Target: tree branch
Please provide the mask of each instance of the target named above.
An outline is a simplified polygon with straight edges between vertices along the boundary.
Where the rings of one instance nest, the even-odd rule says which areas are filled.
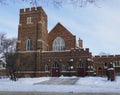
[[[83,7],[89,4],[93,4],[99,1],[100,0],[20,0],[23,1],[25,3],[29,3],[30,5],[35,6],[44,5],[42,4],[49,6],[47,5],[57,7],[61,7],[67,4],[70,5],[76,6],[79,7]],[[9,2],[6,0],[0,0],[0,4],[5,4]],[[15,0],[10,0],[13,2],[18,2]]]

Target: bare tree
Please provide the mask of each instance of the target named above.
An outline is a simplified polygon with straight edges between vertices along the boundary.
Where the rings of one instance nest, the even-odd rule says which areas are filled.
[[[16,81],[16,60],[17,54],[16,53],[8,52],[10,53],[5,53],[6,63],[7,63],[6,66],[8,73],[8,74],[10,77],[10,79]]]
[[[0,54],[2,55],[4,50],[4,46],[3,45],[6,38],[6,34],[1,32],[0,35]]]
[[[9,76],[10,74],[10,79],[12,80],[16,80],[15,71],[16,71],[15,67],[16,61],[16,38],[8,38],[10,39],[5,39],[5,40],[3,44],[4,50],[4,54],[3,52],[6,63],[6,67],[8,71]]]
[[[5,53],[8,52],[15,52],[16,44],[16,38],[6,38],[6,33],[0,33],[0,54],[4,56]]]
[[[46,5],[50,5],[51,7],[51,5],[56,7],[60,7],[64,5],[65,4],[67,4],[75,6],[82,7],[89,4],[94,4],[98,1],[100,0],[20,0],[22,1],[30,4],[36,6],[44,4]],[[6,4],[8,1],[9,0],[0,0],[0,4]],[[11,2],[16,2],[19,0],[11,0]]]
[[[16,80],[15,75],[15,70],[16,56],[16,38],[6,38],[6,34],[4,33],[0,33],[0,56],[1,54],[0,58],[4,60],[6,63],[6,67],[8,71],[8,75],[10,75],[10,79],[12,80]]]

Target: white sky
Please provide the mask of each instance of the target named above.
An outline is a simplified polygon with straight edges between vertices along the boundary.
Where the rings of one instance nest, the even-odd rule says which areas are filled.
[[[120,31],[120,17],[120,0],[101,0],[97,3],[97,7],[93,5],[89,5],[86,7],[82,8],[74,7],[70,5],[67,5],[60,8],[50,7],[52,6],[45,6],[44,4],[43,8],[48,16],[48,31],[49,31],[59,22],[64,25],[67,29],[75,35],[76,35],[77,40],[80,37],[84,42],[84,48],[90,48],[90,50],[93,54],[94,55],[103,52],[110,54],[120,54]],[[19,18],[19,9],[22,8],[32,7],[28,4],[24,4],[19,1],[17,3],[13,3],[5,6],[4,5],[0,5],[0,32],[6,32],[8,37],[17,37],[18,28]]]

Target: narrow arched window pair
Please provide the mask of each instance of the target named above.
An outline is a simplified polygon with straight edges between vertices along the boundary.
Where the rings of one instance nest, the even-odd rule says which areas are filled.
[[[26,50],[30,51],[31,49],[32,51],[32,40],[30,39],[29,38],[26,42]]]
[[[78,68],[83,68],[84,67],[82,62],[80,61],[78,65]]]
[[[62,67],[62,71],[66,71],[67,69],[66,65],[63,64]]]
[[[65,50],[65,42],[63,38],[59,37],[57,37],[53,42],[53,51],[60,51]]]
[[[48,64],[45,64],[45,71],[49,71],[49,68]]]
[[[54,68],[59,68],[59,64],[55,62],[52,66]]]

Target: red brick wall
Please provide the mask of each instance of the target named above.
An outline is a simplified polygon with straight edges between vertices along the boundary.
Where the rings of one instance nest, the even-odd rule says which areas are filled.
[[[106,75],[106,69],[104,68],[105,66],[105,62],[107,65],[108,68],[110,64],[110,63],[116,61],[120,61],[120,56],[116,55],[107,55],[109,56],[105,55],[107,56],[96,56],[93,58],[94,62],[95,69],[97,73],[97,75],[101,75],[102,76]],[[115,67],[115,71],[116,73],[120,73],[120,67]],[[98,69],[101,68],[101,70]],[[119,68],[119,69],[118,70],[118,68]]]
[[[73,73],[72,73],[75,77],[77,74],[77,67],[80,60],[81,60],[84,65],[84,69],[85,71],[84,75],[86,75],[87,65],[88,64],[87,61],[88,58],[92,59],[92,55],[88,50],[87,48],[87,50],[81,49],[73,49],[68,51],[62,52],[54,52],[50,51],[42,52],[42,63],[43,65],[41,69],[43,72],[45,69],[45,64],[48,64],[50,68],[50,73],[52,69],[52,66],[55,62],[59,64],[60,75],[62,75],[69,76],[70,72],[69,74],[69,70],[68,68],[70,67],[70,59],[73,59],[73,63],[72,61],[71,65],[74,67],[72,71],[76,71]],[[67,70],[68,72],[63,73],[62,70],[62,64],[65,64],[67,66]]]

